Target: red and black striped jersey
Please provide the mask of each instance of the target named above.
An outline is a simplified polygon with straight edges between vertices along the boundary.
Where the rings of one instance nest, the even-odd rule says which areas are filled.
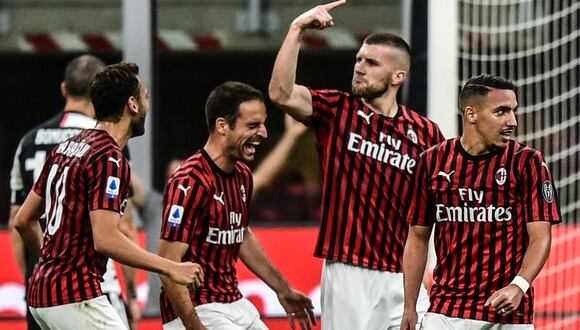
[[[106,268],[107,257],[94,251],[94,241],[89,212],[98,209],[122,213],[127,202],[127,196],[130,183],[130,167],[121,150],[112,137],[104,130],[87,129],[57,145],[48,156],[38,180],[33,187],[34,192],[43,197],[45,201],[46,225],[40,259],[29,282],[27,292],[28,304],[33,307],[47,307],[83,301],[102,295],[100,283]]]
[[[531,324],[533,320],[533,287],[525,294],[518,309],[510,315],[502,316],[489,307],[484,307],[486,300],[496,291],[508,285],[519,272],[529,241],[525,224],[535,221],[561,222],[561,217],[556,193],[549,169],[540,152],[516,141],[510,141],[507,147],[485,155],[475,156],[468,154],[461,145],[460,138],[454,138],[432,148],[421,155],[413,185],[415,192],[409,211],[409,221],[411,225],[435,226],[435,246],[438,262],[433,274],[435,282],[430,292],[431,304],[429,311],[457,318],[481,320],[497,323],[520,324]]]
[[[313,114],[308,123],[315,129],[316,145],[322,170],[321,224],[315,252],[315,256],[375,270],[402,272],[402,255],[408,232],[406,220],[410,192],[410,181],[420,153],[429,147],[443,141],[443,136],[436,124],[404,106],[400,104],[398,112],[393,118],[383,116],[369,109],[360,98],[344,92],[333,90],[311,90]]]
[[[215,164],[204,149],[189,157],[176,171],[167,182],[163,203],[162,225],[160,238],[169,241],[180,241],[190,245],[182,260],[200,264],[204,272],[205,280],[200,288],[190,291],[192,302],[197,305],[215,302],[228,303],[240,299],[242,295],[238,288],[237,272],[235,267],[245,231],[249,224],[249,209],[253,188],[252,174],[249,168],[241,162],[236,162],[233,172],[227,174]],[[161,306],[163,323],[167,323],[177,317],[166,294],[161,292]]]

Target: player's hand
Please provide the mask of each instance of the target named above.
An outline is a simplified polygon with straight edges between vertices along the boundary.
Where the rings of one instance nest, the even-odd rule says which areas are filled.
[[[489,297],[484,306],[492,306],[498,314],[503,316],[508,315],[515,311],[518,307],[524,294],[522,290],[518,286],[511,284],[495,292]]]
[[[346,4],[346,0],[340,0],[322,5],[317,6],[311,9],[297,17],[291,24],[297,26],[300,30],[313,29],[322,29],[334,26],[333,19],[329,12],[333,9],[339,6]]]
[[[132,330],[137,330],[138,328],[138,324],[141,320],[142,316],[141,310],[137,299],[135,298],[129,298],[127,301],[127,307],[129,311],[130,321],[129,319],[130,326]]]
[[[400,330],[415,330],[417,325],[418,319],[418,315],[415,309],[412,310],[406,309],[405,308],[401,323]]]
[[[202,269],[200,265],[195,263],[189,262],[182,262],[180,263],[173,263],[168,272],[168,276],[175,282],[186,286],[191,289],[194,289],[200,287],[204,280],[204,274]]]
[[[310,330],[312,325],[316,325],[316,322],[313,311],[314,307],[311,300],[301,292],[291,288],[288,291],[278,294],[278,298],[281,304],[286,311],[291,329],[296,329],[295,322],[297,321],[301,330]]]
[[[290,115],[286,114],[285,117],[285,133],[297,138],[301,136],[308,130],[307,126],[291,117]]]

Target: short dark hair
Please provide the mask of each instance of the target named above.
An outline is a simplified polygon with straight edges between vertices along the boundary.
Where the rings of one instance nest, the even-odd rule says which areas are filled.
[[[235,122],[239,115],[239,105],[244,102],[257,100],[264,102],[264,97],[262,92],[251,86],[242,82],[228,81],[216,87],[209,95],[205,105],[206,120],[209,133],[213,132],[215,128],[215,121],[219,118],[224,118],[231,127],[235,127]]]
[[[459,96],[459,110],[462,112],[474,98],[479,98],[484,97],[493,89],[512,90],[517,95],[517,87],[513,82],[506,78],[501,76],[489,74],[484,74],[470,77],[461,90]]]
[[[124,108],[128,100],[132,96],[138,99],[140,95],[138,75],[139,69],[136,63],[129,62],[121,62],[121,63],[110,65],[96,74],[91,84],[90,93],[97,120],[104,121],[118,122],[122,117]]]
[[[395,34],[387,32],[374,32],[366,37],[363,42],[364,44],[373,45],[382,45],[392,47],[397,49],[401,51],[405,56],[407,61],[410,66],[411,60],[411,48],[405,40],[399,36]]]
[[[67,64],[64,74],[64,80],[68,96],[88,99],[90,96],[90,84],[96,73],[105,67],[105,63],[97,57],[90,55],[82,55],[75,58]]]

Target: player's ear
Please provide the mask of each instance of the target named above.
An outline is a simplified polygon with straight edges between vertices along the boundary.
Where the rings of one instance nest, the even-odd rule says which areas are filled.
[[[131,95],[128,99],[127,104],[128,110],[134,115],[138,113],[139,109],[138,101],[136,97],[132,96]]]
[[[464,116],[466,121],[470,123],[475,124],[477,121],[477,111],[474,107],[470,106],[466,106],[464,110]]]
[[[62,81],[60,85],[60,90],[63,97],[64,98],[66,98],[68,94],[66,87],[66,85],[65,81]]]
[[[225,135],[227,132],[229,128],[229,125],[224,117],[220,117],[216,119],[215,124],[215,130],[221,135]]]
[[[406,80],[407,72],[403,70],[398,70],[393,73],[392,78],[391,84],[397,86],[403,84],[404,81]]]

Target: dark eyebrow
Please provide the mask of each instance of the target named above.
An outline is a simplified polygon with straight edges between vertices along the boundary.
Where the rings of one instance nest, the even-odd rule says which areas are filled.
[[[514,111],[518,108],[513,109],[507,106],[501,106],[497,108],[496,107],[496,111],[512,111],[512,110]]]

